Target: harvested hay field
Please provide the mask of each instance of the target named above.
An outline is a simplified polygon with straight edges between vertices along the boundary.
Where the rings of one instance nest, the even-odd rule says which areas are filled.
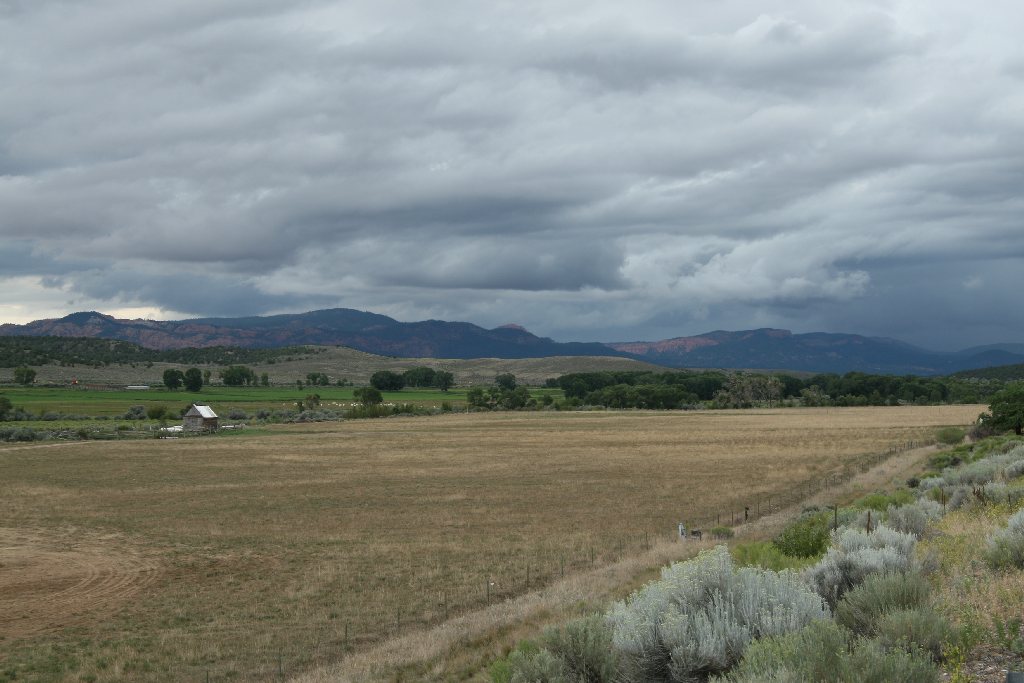
[[[0,680],[206,680],[268,680],[323,665],[380,640],[462,614],[635,553],[671,537],[679,520],[703,527],[742,511],[779,507],[898,448],[933,440],[936,426],[968,424],[982,409],[978,406],[761,410],[682,413],[498,413],[293,425],[226,438],[0,447],[0,501]]]

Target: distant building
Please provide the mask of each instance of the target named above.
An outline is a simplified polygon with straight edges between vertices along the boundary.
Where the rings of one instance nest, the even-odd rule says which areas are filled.
[[[213,431],[218,429],[219,423],[219,418],[209,406],[193,404],[189,411],[183,417],[183,429],[186,431]]]

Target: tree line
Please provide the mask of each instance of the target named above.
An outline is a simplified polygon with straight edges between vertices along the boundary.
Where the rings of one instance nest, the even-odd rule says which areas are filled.
[[[380,391],[398,391],[406,387],[423,388],[436,388],[447,392],[454,384],[454,377],[451,372],[433,369],[425,366],[411,368],[402,373],[386,370],[374,372],[370,379],[370,386]]]
[[[814,406],[849,406],[960,403],[983,402],[1004,386],[1002,382],[969,378],[874,375],[860,372],[841,374],[824,373],[806,377],[799,377],[783,373],[775,374],[709,371],[653,372],[638,371],[606,372],[572,373],[548,380],[546,386],[562,389],[567,400],[582,404],[620,408],[673,409],[699,405],[724,408],[739,408],[759,405],[770,406],[784,403]]]

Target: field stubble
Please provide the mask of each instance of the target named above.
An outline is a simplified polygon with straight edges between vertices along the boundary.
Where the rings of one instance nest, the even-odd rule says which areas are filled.
[[[772,410],[681,413],[503,413],[281,426],[272,433],[224,439],[98,443],[63,447],[0,449],[4,511],[0,563],[23,574],[50,565],[81,566],[83,577],[61,576],[51,591],[67,591],[76,581],[116,587],[72,610],[41,612],[35,608],[45,585],[0,584],[0,670],[49,672],[45,680],[174,679],[257,680],[326,663],[375,642],[548,585],[565,574],[590,570],[667,541],[680,520],[705,528],[721,514],[796,501],[802,488],[856,468],[897,446],[930,438],[936,426],[967,423],[981,410],[977,405],[917,408]]]

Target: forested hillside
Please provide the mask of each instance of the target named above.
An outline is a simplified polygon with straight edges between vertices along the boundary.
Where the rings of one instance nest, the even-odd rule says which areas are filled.
[[[36,337],[30,336],[8,337],[0,336],[0,367],[36,366],[47,365],[75,366],[80,365],[96,367],[102,365],[158,362],[197,365],[229,365],[241,363],[266,363],[312,356],[319,353],[320,349],[295,346],[269,349],[265,348],[215,347],[160,350],[149,349],[134,343],[118,340],[48,336]]]

